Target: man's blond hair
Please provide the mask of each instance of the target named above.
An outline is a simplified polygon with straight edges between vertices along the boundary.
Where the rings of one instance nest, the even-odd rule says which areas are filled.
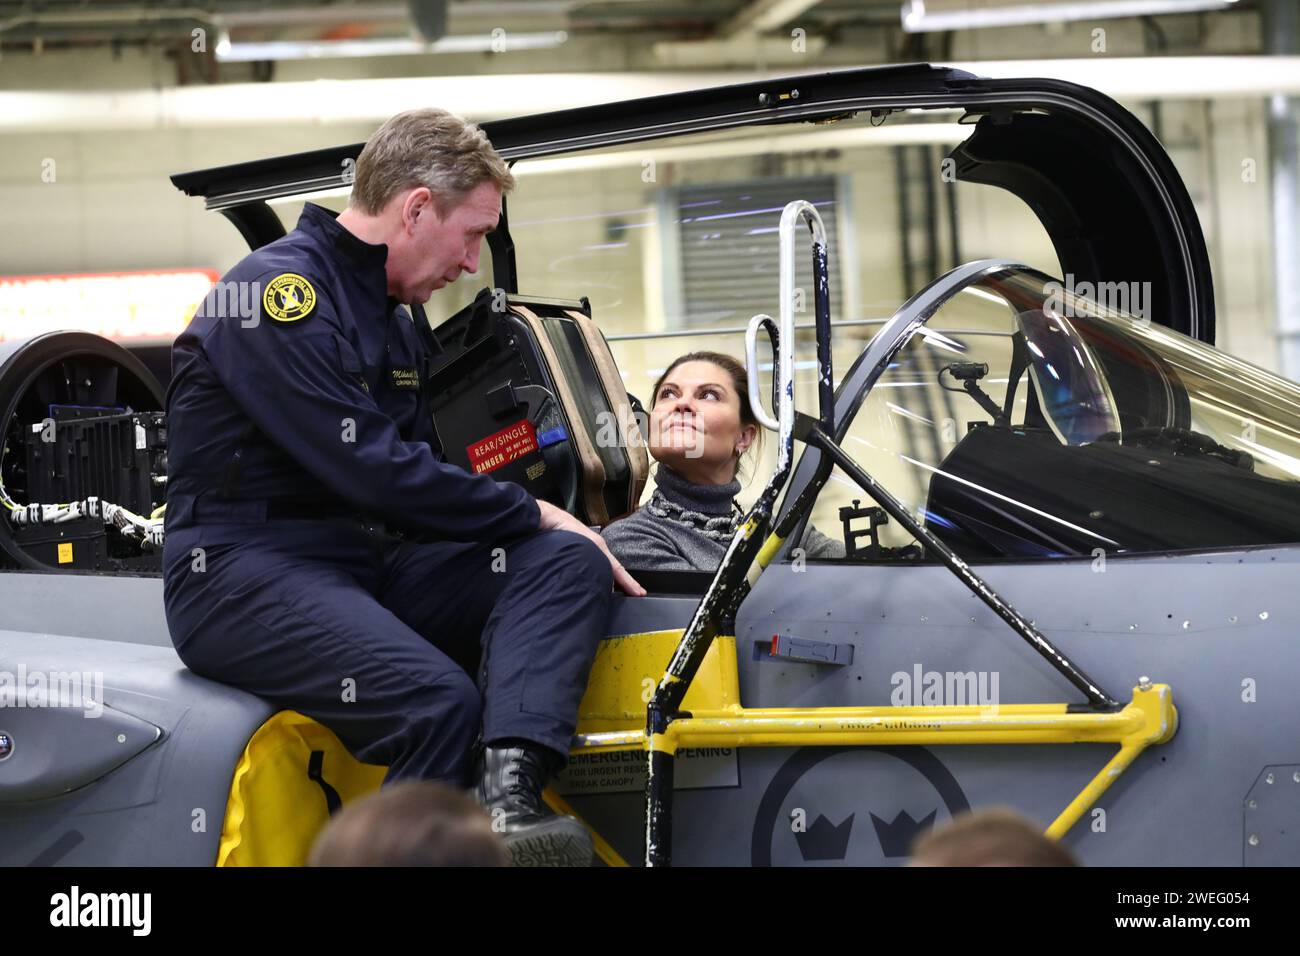
[[[446,111],[434,108],[421,108],[400,113],[389,119],[368,141],[358,157],[349,204],[370,215],[378,215],[398,193],[422,185],[431,191],[440,216],[444,217],[481,183],[491,180],[505,193],[514,188],[515,180],[506,163],[494,149],[480,128]]]

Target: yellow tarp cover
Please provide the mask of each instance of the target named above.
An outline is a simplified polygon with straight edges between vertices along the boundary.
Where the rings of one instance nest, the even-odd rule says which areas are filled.
[[[272,716],[253,734],[235,770],[227,805],[216,866],[303,866],[315,838],[328,820],[331,801],[346,803],[378,790],[388,768],[358,762],[332,731],[312,719],[294,711],[281,711]],[[246,812],[251,805],[256,807],[256,814]]]

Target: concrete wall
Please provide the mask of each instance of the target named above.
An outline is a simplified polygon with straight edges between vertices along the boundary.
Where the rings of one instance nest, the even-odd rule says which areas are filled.
[[[233,226],[218,214],[204,211],[202,201],[184,196],[168,181],[169,174],[361,140],[374,130],[369,126],[344,126],[325,129],[271,127],[69,133],[7,134],[0,138],[0,275],[175,267],[205,267],[224,272],[248,250]]]

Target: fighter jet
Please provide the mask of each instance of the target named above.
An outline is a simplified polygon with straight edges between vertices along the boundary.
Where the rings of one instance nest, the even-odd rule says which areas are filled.
[[[775,442],[775,460],[715,572],[634,572],[651,594],[618,598],[584,698],[568,767],[547,797],[590,827],[604,865],[902,865],[918,835],[974,807],[1012,806],[1090,865],[1270,865],[1300,863],[1300,777],[1296,570],[1300,560],[1300,386],[1215,348],[1214,292],[1204,238],[1186,188],[1160,143],[1134,116],[1100,92],[1048,79],[990,80],[952,69],[915,65],[773,79],[484,124],[500,153],[515,164],[701,146],[716,153],[746,134],[790,138],[791,150],[828,148],[826,134],[944,118],[969,126],[933,175],[1004,191],[1042,224],[1060,272],[995,254],[938,268],[876,320],[837,314],[851,215],[870,216],[870,195],[848,210],[792,186],[772,208],[750,209],[776,285],[767,307],[730,330],[746,349],[750,398]],[[166,425],[159,379],[123,346],[83,333],[58,331],[0,349],[0,498],[9,516],[0,522],[0,863],[218,866],[300,864],[331,812],[379,786],[385,768],[359,763],[316,721],[187,672],[172,649],[164,620],[158,559],[166,494]],[[579,281],[563,298],[521,282],[528,230],[509,217],[536,182],[523,177],[490,241],[493,287],[435,328],[447,357],[428,383],[448,459],[521,484],[598,527],[636,507],[647,477],[646,445],[599,311]],[[175,186],[227,217],[253,249],[285,234],[268,201],[346,188],[362,143],[174,175]],[[548,441],[503,446],[494,436],[523,420]],[[842,544],[842,554],[811,559],[805,546],[812,528]]]

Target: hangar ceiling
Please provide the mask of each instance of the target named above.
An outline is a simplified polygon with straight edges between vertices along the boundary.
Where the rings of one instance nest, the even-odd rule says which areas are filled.
[[[1153,53],[1169,42],[1168,27],[1173,22],[1180,46],[1207,35],[1215,18],[1254,13],[1258,0],[1087,0],[652,0],[411,0],[404,2],[217,0],[0,0],[0,53],[83,47],[140,45],[165,49],[189,49],[195,29],[210,31],[232,44],[369,42],[390,40],[449,41],[491,37],[494,30],[519,33],[562,32],[566,39],[597,38],[679,40],[688,43],[736,44],[762,35],[786,44],[792,24],[825,42],[865,32],[889,35],[889,48],[901,55],[941,56],[949,29],[934,34],[904,30],[904,19],[917,29],[925,18],[953,14],[966,18],[958,29],[994,25],[1011,10],[1042,24],[1060,23],[1119,7],[1151,23]]]

